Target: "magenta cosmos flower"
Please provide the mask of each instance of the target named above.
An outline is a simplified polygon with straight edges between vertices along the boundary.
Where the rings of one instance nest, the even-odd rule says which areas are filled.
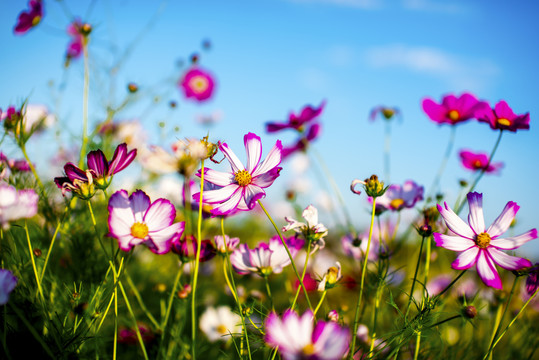
[[[499,250],[514,250],[529,241],[537,238],[537,230],[533,229],[521,235],[505,238],[499,238],[509,227],[520,207],[513,201],[508,202],[502,212],[489,228],[485,230],[482,205],[482,194],[472,192],[467,195],[469,206],[468,225],[453,212],[444,201],[444,207],[437,205],[438,209],[448,228],[454,235],[446,235],[438,233],[433,234],[436,245],[460,253],[452,265],[453,269],[464,270],[476,265],[477,271],[482,281],[488,286],[498,289],[502,289],[502,283],[495,266],[496,264],[507,270],[516,270],[526,267],[532,266],[531,262],[525,259],[508,255]]]
[[[476,117],[476,111],[488,107],[488,103],[478,100],[474,95],[467,93],[463,93],[459,98],[452,94],[444,96],[440,105],[428,97],[422,101],[422,107],[424,111],[430,119],[439,124],[448,123],[446,124],[455,125],[462,122]]]
[[[203,202],[212,205],[212,215],[228,215],[237,210],[249,210],[253,209],[257,201],[265,196],[264,188],[270,187],[279,175],[282,168],[278,166],[281,161],[282,146],[279,139],[267,155],[265,160],[261,162],[262,147],[260,137],[253,133],[249,133],[244,136],[244,142],[247,154],[247,168],[242,164],[226,143],[219,144],[219,148],[231,165],[231,172],[222,172],[206,168],[204,170],[204,180],[220,188],[203,192]],[[192,196],[196,202],[199,198],[201,193],[197,193]]]
[[[212,95],[214,91],[215,83],[213,76],[209,73],[197,67],[195,67],[187,71],[180,80],[178,84],[183,90],[186,98],[192,98],[195,100],[200,102],[209,99]]]
[[[9,228],[9,222],[15,220],[25,218],[30,218],[37,214],[38,209],[37,205],[39,198],[33,189],[18,190],[14,187],[3,182],[0,182],[0,226],[4,229]]]
[[[8,302],[10,293],[12,292],[16,285],[18,281],[17,277],[13,275],[12,271],[5,269],[0,269],[0,305],[4,305]]]
[[[506,102],[502,100],[495,105],[494,109],[487,107],[483,107],[477,114],[478,121],[488,123],[493,130],[508,130],[515,133],[517,129],[529,130],[529,113],[518,115],[516,115]]]
[[[334,322],[317,321],[315,325],[312,312],[308,310],[300,317],[292,310],[287,310],[280,319],[276,313],[271,312],[265,322],[266,333],[265,338],[266,343],[273,347],[277,347],[282,356],[286,360],[297,360],[301,359],[318,360],[335,360],[342,359],[348,350],[350,339],[350,334],[348,329]]]
[[[284,267],[291,263],[290,257],[282,243],[279,236],[275,236],[270,239],[269,243],[261,243],[255,248],[251,250],[246,244],[240,244],[239,248],[235,250],[230,256],[231,263],[236,272],[243,275],[250,273],[255,273],[261,276],[267,276],[273,273],[281,273]],[[285,238],[286,243],[293,258],[304,245],[304,240],[295,237]]]
[[[466,168],[473,171],[483,171],[486,173],[496,173],[505,165],[501,162],[495,163],[489,163],[489,155],[486,153],[475,153],[471,151],[467,150],[463,150],[458,153],[461,159],[462,165]]]
[[[176,216],[176,210],[170,201],[162,198],[158,199],[152,203],[148,195],[141,190],[137,190],[129,196],[126,190],[121,190],[116,192],[110,197],[108,207],[109,215],[108,219],[109,229],[109,236],[117,239],[119,243],[119,247],[124,251],[129,251],[134,246],[141,244],[145,244],[153,252],[157,254],[163,254],[169,252],[173,240],[182,236],[184,229],[185,222],[173,223]]]
[[[413,180],[407,180],[403,185],[395,184],[390,185],[385,193],[376,199],[376,205],[377,211],[381,212],[386,210],[399,211],[405,208],[413,208],[417,202],[423,199],[424,187],[417,185]],[[372,202],[372,198],[370,196],[368,201]]]
[[[84,37],[80,31],[83,25],[81,21],[77,19],[68,25],[67,32],[71,39],[67,47],[66,54],[67,59],[74,59],[78,58],[82,55],[83,51],[83,47]]]
[[[319,137],[321,132],[321,125],[317,123],[313,123],[308,129],[305,134],[298,139],[295,144],[291,146],[283,147],[282,155],[283,159],[287,158],[291,155],[297,152],[305,152],[312,141]]]
[[[28,3],[29,10],[21,12],[19,15],[17,23],[14,28],[14,32],[16,35],[20,35],[24,34],[34,27],[39,24],[43,16],[43,5],[41,0],[30,0]]]
[[[266,131],[270,133],[279,131],[290,128],[298,131],[303,132],[305,124],[309,123],[316,119],[322,112],[324,108],[326,102],[322,100],[322,102],[318,108],[313,107],[310,105],[305,106],[297,116],[294,112],[290,112],[288,122],[283,123],[275,122],[270,122],[266,123]]]

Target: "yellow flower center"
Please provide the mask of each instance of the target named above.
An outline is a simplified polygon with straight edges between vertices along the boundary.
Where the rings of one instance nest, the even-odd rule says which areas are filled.
[[[193,91],[197,93],[201,93],[207,90],[207,89],[209,85],[208,79],[202,76],[194,76],[189,82],[189,84]]]
[[[41,17],[39,16],[37,16],[33,18],[32,21],[32,25],[35,26],[41,21]]]
[[[135,237],[140,239],[144,239],[148,234],[148,229],[147,225],[139,222],[137,222],[132,225],[131,230],[131,235]]]
[[[450,112],[449,110],[448,117],[453,121],[457,121],[459,119],[460,115],[458,111],[456,110],[451,110]]]
[[[509,126],[511,125],[511,121],[505,118],[500,118],[496,120],[499,125],[505,126]]]
[[[228,330],[227,329],[224,325],[220,324],[221,325],[218,325],[216,329],[218,333],[222,334],[223,335],[228,334]]]
[[[395,209],[397,210],[401,208],[403,206],[404,202],[404,200],[400,198],[396,198],[398,199],[394,199],[390,202],[390,206]]]
[[[490,243],[491,239],[490,235],[484,232],[477,235],[475,241],[477,246],[484,249],[488,247]]]
[[[244,170],[241,170],[237,172],[234,177],[239,186],[243,187],[251,183],[252,177],[250,173],[248,171]]]
[[[316,350],[313,344],[309,344],[305,346],[304,346],[302,350],[302,353],[305,355],[309,356],[315,354]]]
[[[338,280],[338,269],[335,267],[331,267],[328,269],[327,276],[327,284],[332,285],[334,285]]]
[[[383,115],[385,119],[389,120],[395,113],[396,112],[392,109],[386,108],[381,110],[382,114]]]
[[[480,160],[475,160],[473,164],[474,168],[478,169],[482,169],[483,167],[483,166]]]

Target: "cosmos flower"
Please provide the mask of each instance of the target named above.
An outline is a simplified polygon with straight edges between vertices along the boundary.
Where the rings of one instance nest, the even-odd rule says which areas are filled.
[[[199,102],[207,100],[213,95],[215,84],[213,76],[208,72],[197,67],[195,67],[188,70],[179,81],[178,84],[182,89],[186,98],[191,98]]]
[[[390,185],[384,194],[376,199],[376,211],[380,212],[388,210],[395,211],[399,211],[405,208],[413,208],[417,202],[423,200],[424,187],[417,185],[413,180],[407,180],[403,185],[395,184]],[[371,203],[373,198],[368,198]]]
[[[317,118],[321,114],[323,110],[325,105],[325,101],[323,101],[317,109],[309,105],[307,105],[302,109],[300,113],[296,115],[292,111],[289,115],[288,122],[283,123],[275,122],[270,122],[266,123],[266,130],[268,133],[277,132],[289,128],[294,129],[300,132],[304,132],[304,125],[311,122]]]
[[[463,150],[458,153],[461,159],[461,163],[464,167],[473,171],[483,171],[486,173],[496,173],[505,165],[501,162],[493,163],[489,163],[489,155],[486,153],[475,153],[471,151],[467,150]]]
[[[222,254],[226,254],[226,252],[233,252],[238,246],[240,242],[240,239],[236,237],[235,238],[231,238],[227,235],[225,235],[224,241],[222,235],[216,235],[218,236],[214,236],[214,240],[215,246],[217,251]]]
[[[15,220],[25,218],[30,218],[37,214],[37,205],[39,198],[35,191],[32,189],[18,190],[14,187],[4,182],[0,182],[0,226],[4,229],[9,229],[9,222]]]
[[[135,330],[131,328],[126,328],[124,327],[119,329],[118,336],[118,343],[128,344],[133,345],[138,344],[139,341]],[[137,326],[139,330],[141,336],[144,343],[150,343],[155,337],[155,336],[151,329],[147,325],[142,323],[138,323]]]
[[[305,152],[312,141],[318,138],[321,132],[321,125],[317,123],[313,123],[308,129],[305,134],[298,139],[294,145],[290,146],[283,147],[282,154],[283,159],[287,158],[291,155],[298,152]]]
[[[56,177],[54,180],[58,188],[62,189],[63,195],[67,191],[72,191],[78,196],[84,199],[91,198],[95,193],[95,188],[104,190],[109,186],[113,175],[125,169],[134,159],[137,153],[136,149],[127,152],[127,145],[125,143],[118,145],[112,158],[109,162],[101,150],[95,150],[88,153],[87,158],[88,170],[82,170],[72,163],[67,163],[64,167],[65,177]]]
[[[5,169],[10,171],[8,172],[30,172],[30,167],[27,161],[23,159],[16,160],[7,158],[7,157],[4,153],[0,151],[0,179],[2,178],[3,170]]]
[[[262,146],[260,137],[253,133],[249,133],[244,136],[244,142],[247,154],[247,167],[245,167],[226,143],[219,144],[219,148],[231,165],[231,172],[221,172],[204,167],[204,180],[220,188],[203,192],[203,202],[213,206],[212,215],[228,215],[237,210],[245,211],[253,209],[257,200],[264,198],[266,193],[263,189],[271,186],[279,174],[282,168],[277,166],[281,163],[282,146],[279,139],[267,155],[265,160],[261,162]],[[197,202],[200,194],[196,193],[192,197]]]
[[[369,118],[370,121],[375,121],[378,114],[380,114],[384,120],[388,121],[392,119],[393,119],[394,116],[400,115],[400,111],[399,109],[395,107],[378,106],[374,108],[373,108],[370,113]]]
[[[226,340],[228,335],[240,333],[242,329],[241,324],[241,317],[237,314],[231,311],[230,307],[224,306],[220,306],[216,308],[212,307],[208,307],[200,317],[199,324],[201,330],[208,338],[210,342],[213,342],[221,340]]]
[[[68,25],[67,32],[71,39],[67,47],[66,54],[66,58],[70,60],[78,58],[82,55],[83,51],[84,40],[84,36],[81,31],[83,25],[81,21],[77,19]]]
[[[476,112],[484,107],[488,107],[488,103],[478,100],[474,95],[467,93],[463,93],[459,98],[452,94],[444,96],[441,104],[437,104],[432,99],[427,98],[422,101],[422,107],[424,111],[430,119],[439,124],[448,123],[446,124],[454,125],[476,117]]]
[[[197,241],[195,236],[191,235],[187,235],[183,240],[179,237],[174,237],[172,241],[172,251],[180,256],[181,260],[186,263],[195,259],[197,252]],[[200,262],[205,262],[211,260],[216,254],[216,250],[210,239],[204,239],[201,241]]]
[[[17,277],[13,275],[12,271],[5,269],[0,269],[0,305],[4,305],[8,302],[10,293],[12,292],[16,285],[18,281]]]
[[[488,123],[493,130],[507,130],[513,132],[520,129],[527,130],[529,129],[529,122],[530,120],[529,113],[518,115],[517,116],[504,100],[502,100],[495,105],[494,109],[488,107],[484,107],[477,113],[477,117],[480,122]]]
[[[344,235],[341,239],[341,243],[344,253],[356,260],[363,259],[365,253],[366,253],[370,229],[367,229],[355,237],[353,235],[349,234]],[[378,225],[373,227],[371,242],[371,247],[368,258],[369,261],[374,261],[378,259],[380,253],[387,253],[387,246],[384,242],[390,240],[394,232],[395,224],[388,223],[383,226],[381,235]],[[381,245],[380,240],[382,240],[382,247]]]
[[[323,224],[318,222],[318,210],[312,205],[308,205],[304,210],[302,214],[307,223],[299,222],[289,217],[285,217],[285,220],[289,223],[281,229],[284,231],[294,230],[296,233],[300,233],[304,236],[307,241],[312,241],[316,247],[317,246],[321,249],[324,247],[325,243],[323,239],[328,234],[328,230]]]
[[[162,254],[167,253],[170,249],[174,238],[178,238],[182,236],[185,224],[184,222],[174,223],[176,215],[176,211],[172,203],[168,200],[161,198],[151,203],[150,198],[141,190],[137,190],[129,196],[126,190],[121,190],[116,192],[110,197],[108,206],[109,216],[108,218],[109,230],[108,236],[118,239],[119,247],[124,251],[130,251],[132,247],[140,244],[144,244],[149,247],[151,251],[157,254]]]
[[[310,359],[313,360],[335,360],[342,359],[347,352],[350,340],[349,330],[334,322],[317,321],[315,325],[312,312],[308,310],[300,317],[292,310],[288,310],[283,314],[282,319],[274,312],[271,312],[265,322],[265,339],[266,343],[273,347],[277,347],[282,356],[286,360]]]
[[[537,238],[537,230],[533,229],[521,235],[504,238],[499,238],[509,227],[520,207],[513,201],[508,202],[502,212],[490,227],[485,230],[482,205],[482,194],[472,192],[467,195],[469,207],[468,225],[461,219],[444,202],[444,207],[437,205],[438,209],[448,228],[454,235],[446,235],[438,233],[433,234],[436,245],[460,253],[452,265],[453,269],[464,270],[476,265],[477,271],[482,281],[488,286],[498,289],[502,289],[502,283],[496,268],[496,264],[507,270],[516,270],[526,267],[532,266],[531,262],[523,258],[508,255],[499,250],[514,250],[530,240]]]
[[[22,11],[19,15],[17,23],[14,28],[14,32],[16,35],[20,35],[24,34],[34,27],[39,24],[43,16],[43,5],[41,0],[30,0],[28,3],[29,10],[25,11]]]
[[[330,267],[324,275],[318,286],[318,291],[322,292],[326,290],[330,289],[336,286],[337,282],[339,282],[342,278],[341,266],[340,262],[336,262],[337,267]]]
[[[529,296],[531,296],[536,292],[538,287],[539,287],[539,263],[535,263],[534,267],[530,271],[526,280],[526,291]]]
[[[291,263],[290,258],[278,235],[270,239],[269,243],[261,243],[255,248],[251,250],[247,244],[242,244],[230,255],[230,260],[235,271],[240,274],[244,275],[250,273],[255,273],[261,276],[267,276],[273,273],[281,273],[284,267]],[[303,247],[304,241],[296,237],[284,238],[292,257],[295,257],[299,250]]]

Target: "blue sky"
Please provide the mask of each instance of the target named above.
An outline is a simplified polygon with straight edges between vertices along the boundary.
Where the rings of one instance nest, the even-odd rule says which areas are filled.
[[[65,1],[45,1],[45,17],[40,25],[23,36],[14,36],[12,30],[19,12],[26,7],[26,1],[4,1],[0,3],[0,41],[3,50],[0,62],[0,108],[29,98],[30,103],[42,103],[57,111],[70,139],[80,135],[82,104],[82,61],[74,61],[67,70],[62,65],[68,38],[64,30],[74,15],[94,25],[90,46],[91,67],[90,122],[94,124],[103,119],[105,104],[119,104],[125,94],[125,86],[130,80],[139,84],[142,94],[159,95],[160,101],[150,107],[144,101],[121,112],[117,120],[139,118],[148,129],[151,143],[170,144],[174,139],[186,136],[202,137],[209,130],[195,122],[196,115],[221,111],[224,118],[210,129],[210,138],[224,140],[241,155],[243,135],[249,131],[262,135],[265,152],[281,137],[285,143],[293,140],[292,134],[264,134],[264,122],[285,119],[290,111],[298,111],[306,104],[318,105],[324,98],[328,104],[322,116],[323,134],[314,146],[323,157],[344,194],[349,209],[360,228],[368,222],[366,199],[347,192],[353,178],[365,178],[374,173],[383,174],[383,123],[367,121],[370,108],[379,105],[397,106],[402,111],[402,122],[392,124],[391,181],[401,183],[409,178],[429,187],[443,156],[450,132],[449,126],[438,126],[427,118],[420,108],[421,99],[427,96],[438,101],[444,94],[468,91],[493,104],[504,98],[516,113],[531,112],[531,130],[504,134],[494,161],[502,161],[506,164],[500,176],[485,176],[477,188],[484,196],[486,222],[490,224],[508,200],[516,201],[521,207],[515,232],[522,232],[539,225],[538,169],[539,148],[535,116],[538,112],[539,75],[537,71],[539,43],[538,4],[532,1],[348,0],[202,1]],[[471,177],[459,164],[456,152],[462,148],[490,152],[498,135],[486,125],[470,122],[458,126],[455,147],[441,183],[452,203],[456,195],[458,179]],[[184,100],[174,84],[183,70],[177,66],[180,60],[186,61],[193,52],[201,53],[201,65],[215,74],[218,84],[215,97],[207,103],[197,104]],[[281,191],[296,175],[289,161],[268,197],[281,197]],[[30,150],[34,157],[42,156],[44,147],[55,152],[48,136],[38,139]],[[107,72],[132,44],[133,46],[113,78]],[[160,138],[157,124],[166,120],[168,130],[179,125],[181,132],[170,131]],[[200,45],[205,38],[212,42],[211,51],[202,51]],[[179,107],[172,112],[166,105],[171,100],[178,101]],[[532,243],[525,246],[539,255],[539,246]],[[316,201],[317,192],[313,191],[313,200],[304,198],[305,206]],[[38,164],[38,168],[47,172],[47,164]]]

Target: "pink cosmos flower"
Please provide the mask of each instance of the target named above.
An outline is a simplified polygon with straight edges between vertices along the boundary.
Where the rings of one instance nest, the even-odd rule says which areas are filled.
[[[237,210],[245,211],[253,209],[257,200],[266,197],[263,189],[269,187],[279,175],[282,168],[277,166],[281,163],[282,146],[279,139],[267,156],[265,160],[261,162],[262,147],[260,137],[253,133],[249,133],[244,136],[244,142],[247,154],[247,168],[242,164],[226,143],[219,144],[219,148],[231,165],[231,172],[221,172],[208,168],[204,168],[204,180],[220,188],[203,192],[203,202],[213,206],[212,215],[228,215]],[[199,198],[201,193],[197,193],[192,196],[196,202]]]
[[[274,122],[270,122],[266,123],[266,130],[268,133],[277,132],[289,128],[294,129],[298,131],[303,132],[305,124],[309,123],[316,119],[322,112],[326,103],[324,99],[318,108],[315,108],[309,105],[305,106],[298,115],[297,115],[290,111],[288,122],[282,123]]]
[[[172,203],[168,200],[161,198],[151,203],[149,196],[141,190],[137,190],[129,196],[126,190],[121,190],[116,192],[110,197],[108,207],[109,215],[108,219],[109,229],[109,236],[117,239],[119,243],[119,247],[124,251],[130,251],[132,247],[141,244],[145,244],[153,252],[157,254],[163,254],[169,252],[173,239],[181,237],[183,233],[185,222],[173,223],[176,216],[176,211]]]
[[[516,270],[526,267],[532,266],[531,262],[525,259],[508,255],[499,250],[514,250],[529,241],[537,238],[537,230],[533,229],[521,235],[505,238],[499,238],[509,227],[520,207],[513,201],[508,202],[502,212],[490,227],[485,230],[482,205],[482,194],[472,192],[467,195],[469,206],[468,225],[453,212],[444,201],[444,207],[436,205],[448,228],[454,235],[446,235],[438,233],[433,234],[436,245],[460,253],[452,265],[453,269],[464,270],[476,265],[477,271],[482,281],[488,286],[498,289],[502,289],[502,283],[495,266],[496,264],[507,270]]]
[[[214,240],[216,251],[222,254],[226,254],[228,252],[230,253],[236,250],[240,242],[240,239],[236,237],[235,238],[231,238],[227,235],[226,234],[224,240],[222,235],[216,235],[218,236],[214,236]]]
[[[172,241],[172,246],[171,250],[175,253],[179,255],[182,261],[186,263],[195,259],[197,252],[197,241],[195,236],[191,235],[187,235],[183,240],[179,237],[174,237]],[[205,262],[211,260],[216,254],[216,250],[210,239],[204,239],[201,241],[200,262]]]
[[[21,12],[19,15],[17,23],[14,28],[14,32],[16,35],[20,35],[24,34],[34,27],[39,24],[43,16],[43,5],[41,0],[30,0],[28,3],[29,10]]]
[[[467,93],[463,93],[459,98],[452,94],[444,96],[441,104],[437,104],[432,99],[427,98],[422,101],[422,107],[424,111],[430,119],[439,124],[448,123],[446,124],[454,125],[476,117],[475,112],[485,107],[488,107],[488,103],[478,100],[474,95]]]
[[[265,338],[266,343],[273,347],[277,347],[282,356],[286,360],[297,360],[301,359],[320,360],[335,360],[342,359],[348,350],[350,339],[350,334],[348,329],[334,322],[317,321],[316,324],[311,311],[306,311],[302,316],[298,316],[293,310],[287,310],[283,315],[281,320],[275,312],[271,312],[265,322],[266,333]]]
[[[495,163],[489,163],[489,155],[486,153],[475,153],[468,150],[463,150],[459,152],[460,159],[461,157],[461,162],[464,167],[473,171],[480,171],[482,170],[486,173],[497,173],[505,165],[501,162]]]
[[[376,199],[376,211],[380,212],[388,210],[395,211],[399,211],[405,208],[413,208],[417,202],[423,200],[424,187],[417,185],[413,180],[408,180],[402,185],[394,184],[390,185],[385,193]],[[372,198],[369,196],[369,202],[372,202]]]
[[[9,229],[9,222],[15,220],[25,218],[30,218],[37,214],[37,205],[39,198],[35,191],[32,189],[18,190],[14,187],[4,182],[0,182],[0,226],[4,229]]]
[[[321,132],[321,124],[315,123],[310,126],[306,132],[306,134],[302,136],[297,140],[295,144],[291,146],[283,147],[282,155],[283,159],[287,158],[291,155],[297,152],[306,151],[311,142],[318,138]]]
[[[16,285],[18,281],[17,277],[13,275],[12,271],[5,269],[0,269],[0,305],[4,305],[8,302],[10,293],[12,292]]]
[[[77,19],[68,25],[67,32],[71,39],[67,47],[66,54],[66,59],[74,59],[78,58],[82,55],[83,51],[83,47],[84,37],[80,30],[83,25],[81,21]]]
[[[192,98],[197,101],[200,102],[204,101],[208,99],[212,96],[214,91],[215,83],[213,76],[208,72],[197,67],[195,67],[188,70],[179,81],[178,84],[183,90],[186,98]]]
[[[22,159],[17,160],[13,159],[9,159],[4,153],[0,151],[0,172],[1,172],[3,168],[7,168],[11,171],[18,172],[29,172],[30,170],[29,164],[26,160]]]
[[[284,267],[291,263],[290,258],[278,235],[270,239],[269,243],[261,243],[255,248],[251,250],[247,244],[240,244],[239,248],[234,251],[230,256],[230,260],[235,271],[240,274],[244,275],[250,273],[255,273],[261,276],[267,276],[273,273],[281,273]],[[296,237],[284,238],[293,258],[304,245],[304,241]]]
[[[488,123],[493,130],[508,130],[515,133],[517,129],[529,130],[529,113],[518,115],[516,115],[506,102],[502,100],[495,105],[494,109],[490,108],[490,106],[484,107],[477,113],[477,117],[480,122]]]
[[[530,271],[526,280],[526,291],[528,295],[528,296],[532,296],[537,290],[539,286],[539,263],[535,263],[534,267]]]

